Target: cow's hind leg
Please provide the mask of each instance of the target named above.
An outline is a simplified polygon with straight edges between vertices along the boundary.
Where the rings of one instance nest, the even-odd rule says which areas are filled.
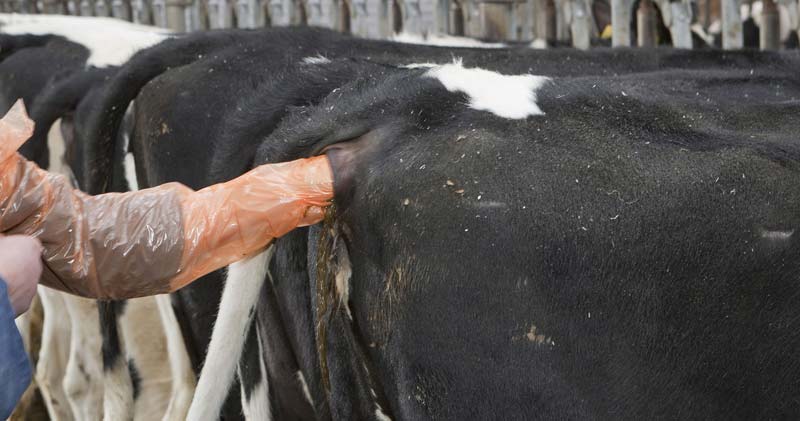
[[[71,340],[69,357],[63,382],[63,386],[74,414],[79,420],[100,419],[102,415],[103,377],[101,359],[101,347],[99,322],[97,306],[95,301],[70,295],[65,295],[64,299],[71,322]]]
[[[172,376],[172,388],[170,402],[162,420],[167,421],[185,421],[192,399],[196,383],[195,376],[183,338],[179,323],[174,312],[169,295],[159,295],[155,298],[166,336],[167,348]]]
[[[44,316],[42,331],[42,342],[38,362],[36,366],[35,375],[36,382],[39,387],[50,418],[55,421],[66,421],[74,419],[72,412],[62,385],[62,381],[69,356],[69,350],[66,345],[70,343],[70,328],[69,318],[64,301],[65,294],[45,287],[39,287],[38,291],[42,304]]]
[[[260,334],[257,323],[252,323],[247,336],[238,369],[241,387],[241,393],[242,409],[246,419],[251,420],[271,420],[271,414],[269,396],[269,383],[264,362]]]
[[[148,421],[162,419],[169,403],[172,386],[172,377],[169,358],[167,354],[167,344],[156,301],[154,297],[144,297],[128,300],[126,310],[118,319],[119,326],[125,346],[124,353],[127,359],[133,387],[134,409],[134,420]]]
[[[126,301],[100,301],[98,305],[101,323],[103,368],[104,372],[104,414],[103,419],[107,421],[126,420],[133,420],[133,383],[130,373],[127,360],[123,352],[124,348],[124,340],[119,331],[118,318],[125,309]]]
[[[228,269],[227,278],[220,304],[220,309],[214,329],[208,351],[188,417],[192,421],[217,419],[221,407],[233,380],[255,310],[255,306],[266,277],[268,266],[272,253],[272,246],[268,250],[244,261],[232,264]]]

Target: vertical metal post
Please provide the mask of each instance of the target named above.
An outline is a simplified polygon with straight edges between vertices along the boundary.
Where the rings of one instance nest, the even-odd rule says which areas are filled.
[[[113,0],[111,6],[112,12],[112,16],[116,18],[125,20],[130,22],[131,18],[131,12],[130,3],[124,0]]]
[[[177,32],[185,32],[188,28],[186,18],[187,10],[191,5],[188,1],[182,0],[166,0],[165,5],[165,26],[171,30]]]
[[[93,5],[91,1],[89,0],[81,0],[80,5],[80,15],[83,16],[93,16]]]
[[[518,30],[516,40],[530,40],[533,38],[532,25],[533,21],[531,12],[532,2],[528,0],[523,0],[518,2],[517,0],[515,9],[516,13],[517,26]]]
[[[423,32],[423,25],[421,13],[421,7],[419,3],[420,0],[404,0],[404,4],[405,8],[404,13],[405,20],[404,27],[408,33],[421,35]]]
[[[352,17],[351,22],[351,33],[352,33],[361,37],[370,37],[370,27],[372,26],[371,17],[368,12],[366,0],[351,0],[351,13]],[[377,27],[377,23],[375,23],[375,27]]]
[[[236,0],[237,22],[239,28],[254,28],[258,26],[257,19],[258,3],[254,0]]]
[[[743,31],[740,8],[740,0],[721,0],[722,30],[722,49],[741,49],[743,46]]]
[[[166,7],[166,0],[152,0],[151,6],[152,8],[152,16],[154,25],[162,28],[167,28]]]
[[[568,41],[570,36],[569,31],[570,31],[569,24],[566,19],[565,14],[565,9],[564,4],[569,0],[554,0],[555,20],[555,39],[558,41],[564,42]]]
[[[208,9],[210,29],[217,29],[232,28],[232,17],[230,5],[227,0],[208,0]]]
[[[535,38],[539,41],[554,41],[556,38],[557,28],[556,17],[557,15],[555,1],[553,0],[534,0]]]
[[[493,40],[508,40],[514,32],[512,16],[513,14],[513,2],[492,0],[491,2],[485,1],[480,3],[482,35],[483,38]]]
[[[641,0],[636,14],[637,24],[637,47],[653,47],[656,45],[657,31],[656,27],[657,15],[655,8],[655,6],[651,0]]]
[[[323,8],[322,0],[307,0],[308,25],[313,26],[331,27],[330,19],[325,12],[327,10]]]
[[[190,0],[191,2],[190,6],[185,11],[184,19],[185,21],[186,31],[195,31],[207,29],[208,23],[206,18],[207,8],[203,0]]]
[[[633,0],[611,0],[612,28],[612,47],[627,47],[631,46],[630,24],[632,15]]]
[[[66,12],[63,3],[59,1],[55,0],[45,0],[41,2],[40,11],[41,13],[50,14],[63,14]]]
[[[669,28],[674,48],[679,48],[692,49],[691,26],[692,14],[688,0],[673,1],[665,0],[657,0],[662,13],[665,25]]]
[[[151,11],[149,2],[146,0],[132,0],[132,4],[133,22],[135,23],[148,25],[153,23]]]
[[[592,28],[592,22],[590,5],[588,0],[567,0],[565,3],[565,16],[570,28],[573,46],[579,49],[589,49],[590,43]]]
[[[774,0],[762,0],[763,8],[762,8],[760,32],[760,50],[777,50],[780,46],[780,23],[778,10]]]
[[[110,7],[105,0],[96,0],[94,4],[94,8],[95,16],[106,17],[111,16],[111,12]]]

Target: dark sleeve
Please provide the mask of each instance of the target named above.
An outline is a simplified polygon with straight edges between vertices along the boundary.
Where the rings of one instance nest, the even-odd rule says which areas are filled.
[[[9,299],[5,281],[0,277],[0,420],[7,419],[30,382],[31,376],[31,366],[19,332],[14,321],[14,312]]]

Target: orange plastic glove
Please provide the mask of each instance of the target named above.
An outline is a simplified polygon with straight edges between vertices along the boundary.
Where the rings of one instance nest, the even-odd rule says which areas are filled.
[[[171,292],[210,272],[261,251],[275,239],[297,227],[314,224],[323,218],[323,209],[333,197],[333,177],[327,158],[323,156],[283,163],[260,166],[234,180],[196,191],[175,182],[142,191],[89,196],[73,188],[65,177],[48,173],[20,156],[15,150],[32,135],[33,123],[28,117],[22,103],[18,101],[0,122],[0,234],[32,234],[42,242],[45,267],[41,282],[47,286],[85,297],[108,299],[122,299]]]

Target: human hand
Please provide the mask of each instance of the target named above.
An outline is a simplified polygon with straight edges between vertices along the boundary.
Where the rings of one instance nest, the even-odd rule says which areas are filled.
[[[42,247],[37,239],[27,236],[16,235],[14,236],[0,237],[0,276],[6,282],[8,295],[16,316],[27,311],[36,292],[37,285],[42,272],[42,263],[41,259]]]

